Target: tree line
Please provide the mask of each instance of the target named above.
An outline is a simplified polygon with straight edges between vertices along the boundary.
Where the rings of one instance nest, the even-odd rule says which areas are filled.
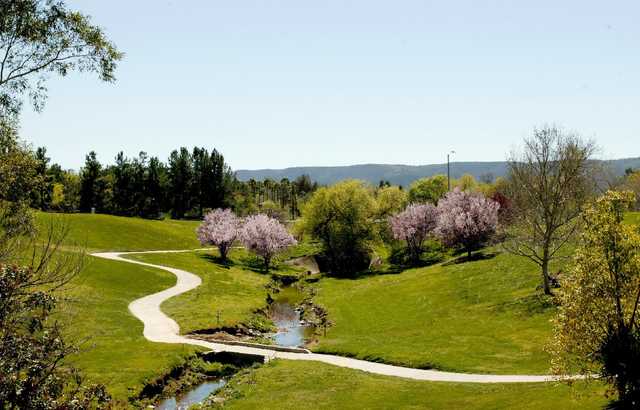
[[[239,181],[221,153],[214,148],[210,151],[203,147],[195,147],[191,150],[185,147],[174,150],[165,162],[142,151],[136,157],[130,158],[120,151],[116,156],[113,164],[105,165],[100,162],[96,153],[92,151],[86,156],[84,165],[79,172],[63,169],[59,164],[51,164],[45,147],[40,147],[33,151],[36,177],[30,198],[32,207],[46,211],[73,212],[91,212],[148,218],[158,218],[167,213],[173,218],[201,218],[208,209],[231,208],[238,214],[245,215],[262,212],[282,220],[299,216],[301,201],[319,186],[305,174],[292,181],[285,178],[279,181],[268,179],[261,181]]]

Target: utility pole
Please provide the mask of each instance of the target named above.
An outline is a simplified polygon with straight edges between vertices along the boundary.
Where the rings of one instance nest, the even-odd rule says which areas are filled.
[[[447,175],[448,191],[452,190],[451,189],[450,182],[450,156],[451,154],[455,154],[455,150],[454,152],[453,150],[448,153],[447,154]]]

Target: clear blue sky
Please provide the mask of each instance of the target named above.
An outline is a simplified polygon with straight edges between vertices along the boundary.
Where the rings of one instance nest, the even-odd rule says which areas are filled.
[[[444,162],[447,150],[457,150],[456,161],[499,160],[538,124],[553,123],[595,139],[602,148],[602,158],[640,156],[640,1],[409,1],[349,0],[234,1],[68,0],[70,6],[93,16],[126,55],[118,70],[116,84],[103,84],[90,75],[75,75],[49,82],[49,100],[42,115],[25,110],[22,120],[22,135],[34,144],[47,146],[53,159],[66,167],[80,167],[88,150],[96,150],[101,160],[109,163],[120,149],[133,156],[142,149],[165,160],[171,150],[181,145],[217,147],[234,169],[312,165],[340,165],[360,163],[390,163],[423,164]]]

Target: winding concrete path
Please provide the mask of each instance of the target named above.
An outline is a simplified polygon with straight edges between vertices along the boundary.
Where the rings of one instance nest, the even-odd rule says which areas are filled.
[[[301,360],[316,361],[342,367],[360,370],[371,373],[418,380],[452,382],[479,383],[518,383],[545,382],[557,380],[556,376],[534,375],[502,375],[457,373],[409,368],[372,362],[339,356],[323,354],[279,352],[262,348],[228,345],[193,339],[180,335],[179,327],[176,322],[161,311],[160,306],[162,302],[172,297],[186,292],[195,288],[201,284],[200,277],[190,272],[170,267],[146,263],[121,257],[128,254],[192,252],[192,250],[174,251],[117,252],[95,253],[91,256],[112,260],[136,264],[168,271],[177,277],[176,285],[163,291],[139,298],[130,303],[129,308],[133,315],[144,323],[144,337],[152,342],[185,344],[201,346],[217,352],[231,352],[262,356],[268,361],[277,358],[291,360]]]

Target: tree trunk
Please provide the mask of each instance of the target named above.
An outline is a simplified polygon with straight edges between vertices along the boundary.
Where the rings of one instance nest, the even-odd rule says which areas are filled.
[[[548,268],[549,261],[548,260],[544,260],[542,264],[543,284],[544,293],[547,295],[552,295],[550,284]]]
[[[267,273],[269,272],[270,258],[268,257],[264,257],[264,265],[265,273]]]
[[[218,247],[221,261],[224,262],[227,260],[227,256],[228,250],[227,246],[223,245],[222,245]]]

